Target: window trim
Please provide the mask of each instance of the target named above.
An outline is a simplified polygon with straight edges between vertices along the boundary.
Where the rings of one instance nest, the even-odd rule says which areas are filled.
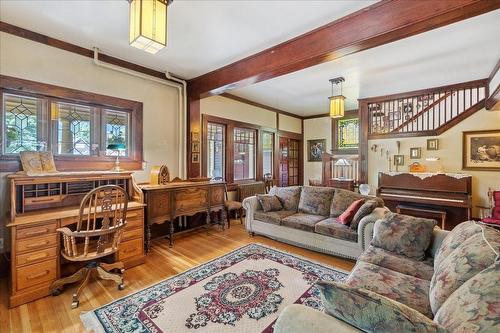
[[[129,112],[130,116],[130,148],[128,157],[120,157],[121,166],[128,170],[142,170],[143,150],[143,103],[135,101],[114,97],[43,83],[8,76],[0,75],[0,103],[2,110],[2,127],[3,125],[3,94],[7,93],[37,97],[47,99],[49,112],[52,100],[88,106],[95,108]],[[54,155],[56,168],[61,171],[92,170],[108,170],[112,168],[116,157],[99,154],[98,156],[80,156]],[[22,170],[19,155],[5,155],[0,150],[0,172],[12,172]],[[48,123],[48,145],[47,149],[52,151],[52,125]],[[0,145],[4,145],[1,138]],[[48,116],[47,121],[50,117],[50,111]]]
[[[208,152],[206,148],[208,146],[207,133],[207,127],[209,122],[219,124],[225,126],[225,145],[226,149],[225,156],[225,180],[228,185],[228,190],[235,190],[236,185],[263,180],[263,147],[262,132],[273,133],[273,179],[278,179],[279,175],[279,138],[284,137],[294,139],[299,141],[299,183],[303,182],[303,135],[298,133],[290,132],[268,127],[233,120],[205,114],[201,114],[202,119],[201,140],[202,138],[201,157],[201,173],[203,177],[207,177],[207,164]],[[233,167],[232,162],[234,158],[233,145],[233,129],[236,127],[256,130],[256,175],[255,179],[234,181]]]

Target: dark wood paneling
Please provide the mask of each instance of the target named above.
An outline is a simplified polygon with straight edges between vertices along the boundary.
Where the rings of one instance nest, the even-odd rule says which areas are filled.
[[[121,166],[129,170],[138,170],[142,168],[143,145],[143,104],[140,102],[109,96],[97,94],[59,86],[38,82],[2,75],[0,75],[0,89],[11,92],[34,94],[50,98],[55,98],[88,105],[124,110],[131,113],[131,125],[133,144],[130,148],[130,156],[120,158],[120,162]],[[55,155],[54,158],[56,166],[60,171],[93,170],[106,170],[113,168],[115,157],[93,156],[74,156],[72,157]],[[0,171],[12,172],[21,170],[20,160],[18,156],[1,156],[1,162]]]
[[[402,0],[388,0],[379,2],[290,40],[191,80],[190,90],[191,96],[202,97],[225,92],[306,68],[364,50],[385,44],[485,13],[500,8],[500,1],[459,0],[412,1]]]

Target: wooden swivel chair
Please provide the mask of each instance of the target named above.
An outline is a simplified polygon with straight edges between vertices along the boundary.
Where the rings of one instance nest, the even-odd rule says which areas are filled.
[[[116,262],[109,264],[96,261],[99,259],[116,253],[126,224],[126,217],[128,201],[127,192],[121,187],[114,185],[104,185],[96,188],[85,195],[80,204],[79,220],[74,231],[66,227],[57,229],[62,235],[64,247],[60,254],[69,262],[88,262],[85,266],[69,277],[62,278],[54,282],[50,288],[54,296],[59,295],[66,284],[82,281],[73,296],[71,305],[73,309],[79,306],[79,295],[88,282],[92,274],[102,279],[115,281],[118,285],[118,289],[122,290],[124,287],[122,274],[124,270],[123,262]],[[111,273],[114,269],[119,270],[121,274]]]

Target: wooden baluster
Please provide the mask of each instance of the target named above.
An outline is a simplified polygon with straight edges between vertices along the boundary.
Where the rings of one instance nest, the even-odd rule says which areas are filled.
[[[76,256],[78,252],[77,253],[76,240],[74,236],[71,236],[71,244],[73,255],[71,256]]]
[[[89,237],[87,235],[85,238],[84,251],[83,255],[86,256],[87,256],[88,252],[89,241]]]
[[[92,205],[94,210],[92,223],[93,225],[93,229],[91,230],[96,230],[97,216],[98,197],[98,192],[95,192],[93,196],[94,200],[94,204]],[[92,202],[92,197],[91,200]],[[90,221],[89,222],[90,224]]]

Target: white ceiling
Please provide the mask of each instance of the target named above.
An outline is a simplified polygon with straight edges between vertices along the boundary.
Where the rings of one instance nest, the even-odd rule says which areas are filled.
[[[415,90],[485,78],[490,74],[500,57],[500,9],[492,12],[418,35],[348,56],[273,79],[232,91],[232,94],[257,102],[304,116],[324,113],[328,112],[328,98],[331,94],[331,86],[328,80],[342,75],[347,79],[343,86],[343,94],[346,98],[346,109],[357,109],[357,99]],[[339,87],[333,92],[338,95]]]
[[[188,79],[198,76],[280,43],[332,21],[371,4],[377,1],[244,1],[240,0],[228,1],[203,1],[175,0],[169,8],[168,21],[168,46],[153,56],[128,45],[128,1],[121,0],[0,0],[0,20],[87,48],[99,47],[104,53],[152,68],[163,71],[167,70],[181,77]]]

